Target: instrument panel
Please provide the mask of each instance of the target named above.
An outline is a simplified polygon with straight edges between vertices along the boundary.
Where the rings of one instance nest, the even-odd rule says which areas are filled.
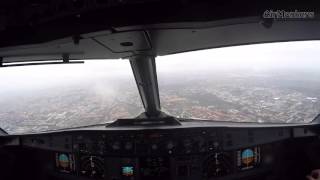
[[[248,129],[193,128],[189,129],[143,130],[119,131],[76,131],[60,133],[51,133],[34,136],[33,135],[22,137],[21,142],[23,146],[34,148],[38,148],[49,151],[53,158],[53,174],[66,174],[74,178],[79,177],[87,179],[126,180],[144,180],[151,179],[156,180],[165,179],[170,180],[213,179],[237,176],[239,175],[249,175],[256,171],[267,172],[272,166],[274,157],[273,154],[275,143],[290,138],[290,131],[283,128],[272,128],[264,131],[261,129]],[[268,138],[259,136],[266,136],[267,132]]]

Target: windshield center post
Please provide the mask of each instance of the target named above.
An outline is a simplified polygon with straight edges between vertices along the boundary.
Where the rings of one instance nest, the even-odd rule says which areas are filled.
[[[158,85],[155,58],[154,56],[144,55],[137,55],[129,58],[131,66],[135,79],[145,110],[145,115],[148,117],[156,117],[160,115],[161,113],[161,109],[160,102]]]

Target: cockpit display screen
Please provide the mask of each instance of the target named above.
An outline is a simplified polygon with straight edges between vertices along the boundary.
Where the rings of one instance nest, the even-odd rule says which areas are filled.
[[[260,147],[254,147],[252,148],[248,148],[242,149],[237,151],[237,165],[240,170],[246,170],[251,169],[256,167],[260,164],[261,156],[260,151]]]
[[[75,171],[75,167],[74,156],[72,154],[64,153],[55,153],[55,165],[56,169],[60,172],[67,173],[71,173]]]
[[[121,170],[121,172],[122,176],[127,177],[133,177],[134,175],[134,167],[132,166],[123,166]]]

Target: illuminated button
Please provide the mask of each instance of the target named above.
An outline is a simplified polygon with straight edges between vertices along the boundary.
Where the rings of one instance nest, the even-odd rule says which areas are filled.
[[[132,143],[131,142],[127,142],[125,145],[125,149],[127,150],[131,150],[133,147]]]
[[[168,141],[167,148],[168,149],[173,149],[174,147],[174,143],[170,141],[169,143]]]
[[[216,149],[219,145],[219,143],[218,142],[214,142],[214,146]]]
[[[192,145],[192,144],[191,140],[187,139],[185,140],[184,141],[184,146],[187,147],[191,147]]]
[[[157,150],[158,148],[159,147],[155,144],[154,144],[151,146],[152,150]]]
[[[218,175],[221,171],[221,169],[220,168],[216,168],[216,172]]]
[[[115,142],[114,144],[113,142],[112,149],[115,150],[119,150],[120,148],[120,143],[119,142]]]

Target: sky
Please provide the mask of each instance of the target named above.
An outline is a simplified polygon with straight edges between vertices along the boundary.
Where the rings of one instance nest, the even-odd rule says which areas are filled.
[[[85,61],[85,64],[69,64],[47,65],[26,66],[14,67],[0,68],[0,75],[0,93],[5,91],[5,92],[17,90],[38,89],[48,88],[62,86],[66,86],[83,82],[95,81],[102,78],[109,83],[117,83],[113,82],[120,78],[130,79],[134,80],[129,62],[125,60],[109,60],[105,61],[101,60]]]
[[[197,51],[165,56],[160,56],[156,58],[158,77],[159,79],[164,74],[173,76],[176,72],[186,74],[190,73],[220,71],[233,71],[241,69],[249,69],[257,72],[272,69],[288,69],[320,70],[320,41],[302,41],[298,42],[289,42],[247,45]],[[110,83],[118,83],[118,79],[121,78],[134,80],[131,68],[128,60],[89,60],[82,64],[46,65],[0,68],[0,92],[6,92],[15,91],[23,89],[32,89],[57,86],[94,80],[98,78],[108,79]]]
[[[159,73],[179,73],[179,71],[186,72],[198,71],[229,70],[248,69],[258,71],[260,70],[297,68],[298,69],[320,69],[320,61],[319,57],[320,47],[320,41],[297,41],[295,42],[289,42],[273,43],[249,45],[229,47],[197,51],[171,55],[167,56],[162,56],[157,58],[157,69]]]

